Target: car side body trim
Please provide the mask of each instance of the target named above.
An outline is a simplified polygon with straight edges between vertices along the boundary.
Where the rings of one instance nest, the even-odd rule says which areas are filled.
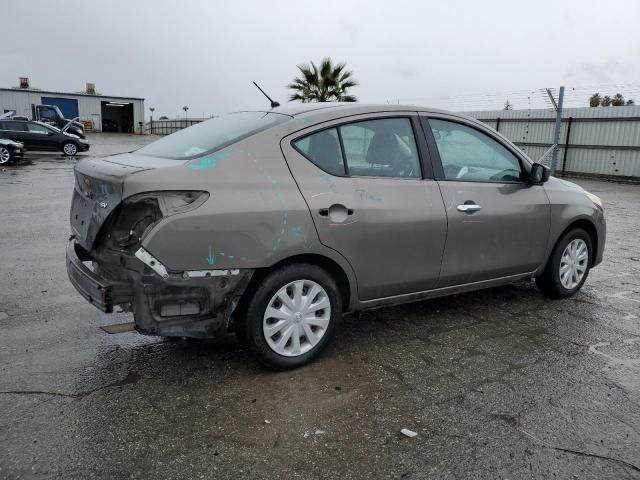
[[[513,275],[464,284],[439,288],[406,294],[393,296],[371,300],[359,302],[359,306],[366,309],[384,307],[411,302],[415,302],[424,300],[434,298],[495,287],[514,282],[519,280],[533,278],[534,272],[527,273]]]

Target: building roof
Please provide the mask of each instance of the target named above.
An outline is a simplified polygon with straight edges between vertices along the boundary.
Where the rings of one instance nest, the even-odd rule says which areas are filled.
[[[0,88],[0,91],[13,92],[17,92],[21,93],[25,92],[38,94],[61,95],[88,97],[102,98],[111,99],[134,100],[144,101],[144,98],[134,97],[113,96],[109,95],[97,94],[93,94],[70,92],[60,92],[44,90],[36,89],[8,88]]]

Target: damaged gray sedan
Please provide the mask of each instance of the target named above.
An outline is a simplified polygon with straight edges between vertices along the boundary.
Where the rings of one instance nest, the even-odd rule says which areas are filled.
[[[269,368],[282,369],[300,366],[316,357],[332,338],[343,313],[495,286],[532,277],[549,296],[559,298],[575,294],[585,282],[590,268],[601,262],[605,240],[605,220],[600,199],[569,182],[550,177],[546,166],[532,162],[504,137],[471,118],[440,111],[415,107],[332,104],[302,105],[263,112],[241,112],[214,118],[161,139],[134,152],[82,161],[75,168],[76,182],[70,216],[72,235],[67,248],[67,269],[70,280],[83,297],[107,314],[117,306],[133,313],[136,331],[151,335],[208,338],[231,331],[237,332],[257,359]]]

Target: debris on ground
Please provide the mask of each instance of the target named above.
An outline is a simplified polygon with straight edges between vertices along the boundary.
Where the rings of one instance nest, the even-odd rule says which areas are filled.
[[[401,428],[401,433],[407,437],[412,438],[416,437],[419,434],[416,432],[412,431],[405,428],[403,428],[402,430]]]

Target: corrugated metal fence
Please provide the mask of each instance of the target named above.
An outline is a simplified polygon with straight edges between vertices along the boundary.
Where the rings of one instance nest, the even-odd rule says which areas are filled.
[[[617,107],[574,108],[564,109],[563,113],[557,169],[559,174],[574,175],[593,175],[626,178],[636,180],[640,179],[640,106],[621,106]],[[496,130],[513,142],[535,161],[543,155],[553,143],[553,134],[555,118],[555,110],[545,110],[477,111],[464,113],[480,120]]]

